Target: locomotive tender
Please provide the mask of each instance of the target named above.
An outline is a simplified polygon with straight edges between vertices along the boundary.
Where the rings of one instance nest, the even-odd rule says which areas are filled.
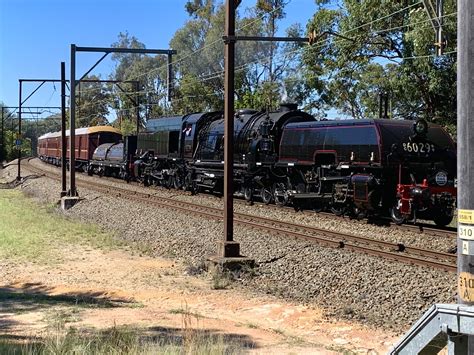
[[[87,170],[88,175],[92,176],[94,174],[101,176],[105,175],[117,177],[125,180],[130,181],[132,175],[131,170],[134,160],[137,143],[137,136],[125,136],[124,139],[114,143],[105,143],[96,148],[89,163]]]
[[[279,205],[292,204],[296,208],[328,209],[339,215],[348,215],[356,218],[388,214],[398,224],[419,219],[433,220],[437,225],[447,225],[452,221],[456,198],[456,147],[450,136],[439,126],[422,120],[414,121],[372,119],[368,120],[330,120],[316,121],[313,116],[298,110],[295,105],[287,104],[274,112],[243,110],[236,112],[234,119],[234,176],[235,193],[250,201],[257,197],[267,204],[273,202]],[[109,144],[98,147],[89,163],[89,173],[106,174],[141,181],[145,184],[187,189],[195,193],[202,190],[221,192],[223,187],[224,120],[222,112],[207,112],[147,120],[146,130],[135,137],[125,137],[125,143]]]

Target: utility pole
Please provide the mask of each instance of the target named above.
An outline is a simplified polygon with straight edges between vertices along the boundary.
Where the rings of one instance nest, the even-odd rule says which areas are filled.
[[[18,140],[21,140],[21,124],[22,104],[22,80],[19,80],[19,103],[18,120],[19,124],[18,129],[18,133],[17,140],[15,141],[17,149],[18,149],[18,159],[17,174],[17,178],[16,178],[19,182],[21,179],[21,144],[19,144]]]
[[[474,108],[474,2],[470,0],[458,0],[458,24],[457,63],[458,67],[457,78],[457,145],[458,149],[457,162],[458,194],[458,294],[458,303],[474,306],[474,157],[474,144],[474,119],[473,114]]]
[[[75,113],[76,103],[76,89],[75,91],[76,80],[75,76],[76,66],[75,62],[76,58],[76,48],[75,44],[71,44],[71,51],[70,86],[71,84],[70,93],[70,126],[69,143],[69,147],[70,151],[69,157],[70,183],[68,195],[70,197],[75,197],[79,194],[77,194],[75,179],[75,123],[76,117]]]
[[[224,119],[225,123],[224,132],[224,220],[224,240],[220,245],[218,256],[223,257],[236,257],[240,256],[240,247],[239,243],[233,241],[233,182],[234,122],[234,80],[235,58],[235,18],[236,8],[238,4],[236,0],[226,0],[226,15],[225,19],[226,23],[225,34],[225,73],[224,84],[225,88],[224,105]]]
[[[66,126],[66,85],[65,62],[61,62],[61,162],[62,182],[61,197],[67,196],[67,189],[66,182],[67,178],[66,176],[67,154]]]
[[[444,6],[444,0],[437,0],[437,4],[436,8],[438,19],[438,25],[436,33],[437,41],[436,43],[438,55],[442,55],[444,50],[445,45],[446,45],[443,34],[443,26]]]
[[[4,132],[4,115],[5,109],[2,105],[2,117],[1,128],[2,132],[1,141],[1,145],[2,145],[0,153],[1,154],[0,165],[1,167],[3,163],[3,162],[5,159],[5,152],[4,143],[5,145],[4,137],[5,133]]]
[[[245,265],[252,267],[255,262],[251,259],[240,255],[240,243],[233,240],[234,221],[233,218],[233,200],[234,186],[233,182],[234,126],[234,94],[235,44],[236,40],[235,35],[235,17],[236,9],[241,0],[226,0],[225,33],[223,37],[225,46],[225,67],[224,90],[224,238],[218,244],[217,255],[209,258],[209,261],[222,267],[228,269],[237,269]]]
[[[234,149],[234,95],[235,45],[236,41],[266,41],[275,42],[280,41],[303,42],[309,43],[310,38],[273,37],[248,36],[235,36],[235,21],[236,9],[242,0],[226,0],[225,33],[223,37],[225,46],[225,53],[224,104],[224,239],[218,244],[217,262],[222,264],[226,263],[225,259],[239,263],[253,264],[253,260],[240,255],[240,243],[233,241],[233,231],[234,227],[233,212],[233,195],[234,191],[233,176]],[[210,261],[216,261],[212,257]]]
[[[71,76],[70,81],[71,85],[70,92],[70,136],[69,140],[70,150],[70,185],[68,193],[68,199],[61,199],[64,201],[63,208],[66,209],[71,207],[78,199],[78,195],[76,187],[75,174],[75,122],[76,114],[75,110],[76,106],[76,84],[80,84],[81,81],[87,81],[85,78],[97,65],[111,53],[129,53],[152,54],[176,54],[176,50],[148,49],[126,48],[83,47],[81,47],[71,44]],[[102,57],[81,77],[76,80],[76,56],[77,52],[99,52],[103,53]],[[139,118],[137,121],[137,127],[139,123]],[[108,81],[111,82],[118,82],[116,81]]]
[[[435,0],[435,4],[434,6],[431,0],[422,0],[424,7],[426,13],[432,25],[436,37],[435,42],[436,51],[437,55],[442,55],[445,47],[446,43],[443,33],[443,28],[444,4],[444,0]]]

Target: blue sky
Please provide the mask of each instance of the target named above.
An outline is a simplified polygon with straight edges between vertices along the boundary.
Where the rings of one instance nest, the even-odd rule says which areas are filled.
[[[70,45],[108,47],[117,40],[118,33],[126,31],[135,36],[149,48],[167,49],[174,32],[182,26],[188,18],[184,8],[185,0],[0,0],[0,100],[9,106],[18,106],[18,79],[60,79],[60,61],[66,61],[67,76],[69,79]],[[292,0],[285,9],[287,17],[279,26],[283,29],[296,22],[301,23],[304,27],[316,10],[315,0]],[[59,85],[46,84],[26,102],[24,106],[60,106]],[[86,71],[100,58],[100,54],[79,53],[77,59],[77,78]],[[94,70],[93,74],[101,74],[105,79],[114,67],[111,61],[105,61]],[[33,91],[37,84],[31,83],[23,83],[23,98]],[[256,0],[243,0],[239,8],[241,12],[247,8],[255,5]]]

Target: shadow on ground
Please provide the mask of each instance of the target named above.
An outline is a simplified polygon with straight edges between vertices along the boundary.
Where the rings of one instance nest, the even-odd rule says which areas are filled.
[[[11,319],[12,315],[28,312],[40,311],[55,306],[61,306],[94,307],[102,308],[123,307],[131,304],[135,301],[129,299],[111,298],[103,292],[81,292],[57,294],[52,294],[52,288],[39,283],[27,283],[20,286],[12,285],[7,285],[0,288],[0,335],[13,326],[18,325],[15,321]]]
[[[6,285],[0,288],[0,354],[42,353],[42,349],[46,346],[49,337],[57,340],[59,334],[47,333],[41,338],[35,335],[30,336],[16,335],[14,329],[23,326],[13,316],[23,313],[46,310],[54,306],[96,307],[101,308],[124,307],[132,306],[134,301],[129,299],[113,298],[102,292],[86,292],[53,294],[53,289],[41,283],[29,283],[20,285]],[[258,346],[248,335],[234,333],[224,334],[218,330],[194,328],[190,326],[190,315],[186,321],[186,315],[183,315],[183,328],[154,326],[146,328],[114,327],[105,330],[101,330],[84,328],[80,329],[70,328],[56,329],[65,339],[63,344],[71,344],[78,343],[80,348],[83,344],[97,347],[86,351],[96,352],[103,344],[116,341],[117,342],[106,346],[118,346],[117,351],[122,346],[130,346],[123,343],[133,343],[133,347],[145,345],[174,347],[178,348],[188,347],[190,342],[210,345],[217,344],[234,349],[253,349]]]
[[[25,336],[6,336],[0,335],[0,354],[49,354],[52,347],[57,354],[95,353],[99,354],[154,353],[181,354],[186,353],[214,353],[239,354],[248,349],[257,349],[258,345],[247,335],[234,333],[224,334],[214,329],[205,329],[162,327],[136,328],[123,327],[113,327],[106,330],[102,330],[83,328],[79,329],[73,328],[47,333],[43,337],[33,336],[29,337]]]
[[[240,348],[249,348],[253,349],[257,348],[257,345],[248,335],[231,333],[223,333],[218,330],[212,329],[188,329],[168,327],[161,327],[158,326],[147,328],[146,340],[153,343],[171,343],[178,346],[183,346],[186,341],[190,338],[196,338],[207,339],[212,342],[216,342],[220,339],[227,344],[232,344],[237,346]]]

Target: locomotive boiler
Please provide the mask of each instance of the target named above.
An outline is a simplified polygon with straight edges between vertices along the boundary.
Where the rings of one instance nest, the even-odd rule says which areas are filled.
[[[278,158],[280,142],[285,125],[294,122],[306,122],[315,121],[314,117],[297,109],[295,104],[282,104],[278,111],[271,112],[250,110],[241,110],[236,112],[234,119],[234,185],[237,193],[250,200],[256,196],[260,197],[265,203],[273,202],[273,187],[279,173],[274,168]],[[224,119],[221,117],[203,128],[199,135],[199,143],[196,148],[191,171],[193,183],[199,188],[215,191],[222,191],[223,186],[224,152]]]

